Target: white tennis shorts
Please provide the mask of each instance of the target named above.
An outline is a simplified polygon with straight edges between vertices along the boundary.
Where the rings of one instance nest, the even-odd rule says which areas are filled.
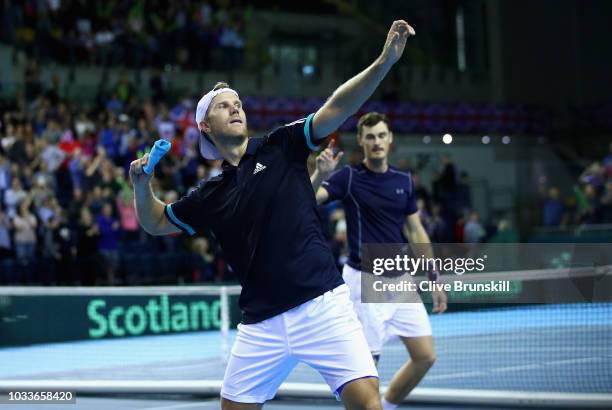
[[[238,324],[238,332],[225,373],[221,394],[223,398],[242,403],[262,403],[273,398],[281,384],[298,362],[303,362],[318,371],[338,398],[340,389],[347,383],[356,379],[368,377],[378,377],[378,373],[351,302],[347,285],[343,284],[332,290],[295,308],[266,320],[253,324]]]
[[[432,332],[428,315],[423,303],[361,303],[361,272],[345,264],[343,270],[343,279],[350,289],[351,300],[360,321],[363,327],[363,331],[372,354],[379,355],[385,342],[395,336],[412,337],[431,336]]]

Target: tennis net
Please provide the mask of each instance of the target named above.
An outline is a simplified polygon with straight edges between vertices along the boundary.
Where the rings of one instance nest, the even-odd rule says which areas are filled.
[[[68,390],[92,392],[138,392],[218,394],[228,353],[235,337],[239,314],[237,306],[238,286],[178,286],[172,287],[88,288],[0,287],[0,389],[31,388],[64,388]],[[608,270],[587,270],[569,280],[563,269],[542,270],[469,275],[472,281],[508,280],[518,299],[505,299],[498,303],[482,302],[483,293],[474,292],[463,303],[451,304],[448,313],[430,316],[438,360],[409,400],[558,406],[567,405],[608,408],[612,405],[612,276]],[[307,366],[298,365],[279,391],[280,395],[331,397],[331,393],[320,376]],[[400,340],[391,340],[384,348],[379,366],[382,387],[386,386],[393,374],[409,358]],[[531,304],[515,303],[520,297],[543,289],[553,295],[549,303]],[[585,300],[584,289],[595,289]],[[554,294],[564,295],[555,302]]]

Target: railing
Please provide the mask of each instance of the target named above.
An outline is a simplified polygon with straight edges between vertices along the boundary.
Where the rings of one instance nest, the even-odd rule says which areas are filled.
[[[608,223],[602,224],[588,224],[548,227],[535,227],[529,240],[531,242],[592,242],[597,243],[608,242],[612,242],[612,224]]]

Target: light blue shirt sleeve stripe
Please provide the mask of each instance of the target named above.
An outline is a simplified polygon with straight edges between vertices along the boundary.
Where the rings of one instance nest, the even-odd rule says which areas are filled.
[[[173,222],[180,227],[187,231],[189,235],[193,235],[195,234],[195,230],[189,225],[179,220],[174,214],[172,210],[171,204],[167,204],[169,205],[166,205],[166,210],[168,215]]]
[[[310,150],[315,151],[317,150],[317,147],[313,144],[310,133],[310,125],[311,121],[314,116],[314,113],[311,113],[307,118],[305,122],[304,128],[304,132],[306,140],[307,146],[308,146]]]

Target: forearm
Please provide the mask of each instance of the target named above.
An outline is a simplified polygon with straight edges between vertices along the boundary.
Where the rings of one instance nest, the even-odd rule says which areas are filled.
[[[361,72],[341,85],[331,96],[324,106],[328,106],[332,108],[346,112],[348,116],[354,114],[367,100],[371,96],[390,69],[392,65],[381,61],[378,57],[371,65]]]
[[[370,66],[338,87],[317,113],[315,116],[315,123],[314,132],[317,139],[323,138],[334,131],[361,107],[373,93],[390,69],[392,64],[381,59],[377,58]]]
[[[434,254],[430,239],[422,224],[419,223],[418,226],[412,228],[409,235],[410,245],[416,257],[424,256],[427,259],[434,259]],[[425,269],[429,280],[437,281],[439,279],[440,275],[441,266],[437,266],[434,262],[426,264]]]
[[[391,26],[381,53],[371,65],[361,72],[340,86],[317,112],[313,119],[313,125],[314,139],[321,139],[337,129],[347,118],[355,113],[372,94],[395,62],[397,62],[403,53],[408,37],[417,33],[404,20],[396,20]]]
[[[321,186],[322,182],[326,179],[328,175],[315,170],[311,177],[311,183],[313,187],[315,194],[317,205],[320,205],[326,202],[329,198],[329,193],[325,188]]]
[[[87,168],[85,172],[86,177],[90,177],[97,169],[99,165],[101,160],[99,156],[96,156],[93,161]]]
[[[164,211],[165,209],[165,204],[155,197],[152,191],[150,184],[146,183],[147,184],[139,184],[134,186],[134,201],[138,220],[143,229],[151,235],[162,235],[171,232],[166,232],[164,227],[169,224],[166,219]]]
[[[423,226],[419,226],[409,230],[408,237],[412,249],[415,254],[420,257],[422,255],[426,258],[433,258],[434,256],[433,250],[430,239],[428,235]]]
[[[314,192],[316,193],[320,187],[322,183],[327,177],[327,175],[325,175],[317,170],[316,169],[310,177],[310,179]]]

